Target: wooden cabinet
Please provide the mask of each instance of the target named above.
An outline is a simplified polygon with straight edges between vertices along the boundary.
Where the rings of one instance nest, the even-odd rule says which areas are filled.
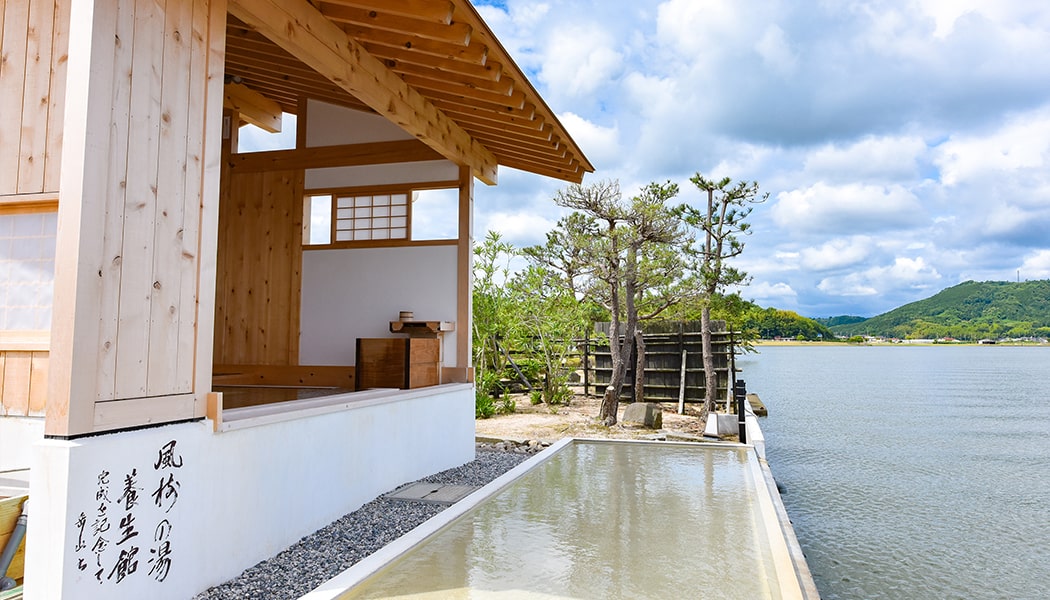
[[[356,389],[361,390],[373,388],[391,388],[410,389],[440,384],[441,342],[440,338],[413,338],[358,338],[356,342]]]

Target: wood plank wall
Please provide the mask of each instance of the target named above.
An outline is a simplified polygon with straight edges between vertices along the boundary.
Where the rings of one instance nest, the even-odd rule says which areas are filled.
[[[59,180],[68,42],[70,0],[3,0],[0,4],[0,150],[0,195],[58,193]]]
[[[220,200],[214,359],[216,364],[245,365],[298,365],[303,219],[302,196],[304,177],[302,169],[259,173],[230,172],[227,195]]]
[[[213,257],[207,249],[215,231],[208,232],[209,211],[217,211],[219,128],[226,10],[224,0],[77,0],[72,3],[59,227],[51,342],[51,367],[46,432],[56,435],[69,435],[190,418],[203,406],[205,390],[196,390],[198,308],[211,314],[210,285],[205,282]],[[201,332],[211,342],[211,330]],[[201,360],[210,367],[210,356]]]
[[[0,351],[0,416],[44,416],[47,390],[47,382],[49,359],[47,351]]]

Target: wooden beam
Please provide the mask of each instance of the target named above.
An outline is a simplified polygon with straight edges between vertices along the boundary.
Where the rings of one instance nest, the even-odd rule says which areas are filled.
[[[487,47],[479,44],[466,45],[435,40],[405,32],[399,33],[375,29],[366,25],[357,25],[350,23],[343,23],[341,27],[351,38],[361,43],[369,42],[373,44],[398,48],[404,48],[440,57],[449,58],[477,65],[482,65],[486,63],[488,54]]]
[[[557,179],[574,183],[582,183],[584,175],[587,171],[579,167],[574,166],[567,168],[554,168],[538,166],[534,163],[511,158],[506,158],[502,164],[508,167]]]
[[[236,111],[242,119],[270,133],[280,133],[282,126],[282,111],[280,105],[258,92],[240,83],[229,83],[224,86],[224,100],[223,107]]]
[[[463,102],[468,103],[474,98],[497,106],[502,110],[518,111],[524,109],[526,103],[526,99],[523,93],[511,90],[511,93],[498,93],[476,87],[472,85],[464,85],[458,82],[444,81],[436,78],[420,77],[406,72],[402,77],[409,85],[421,90],[429,90],[462,96],[468,95]]]
[[[188,419],[193,417],[195,398],[193,394],[183,394],[158,397],[138,398],[94,403],[94,432],[101,432]],[[202,418],[205,414],[205,410],[202,406]]]
[[[446,24],[393,14],[388,12],[366,9],[329,2],[324,2],[320,7],[323,14],[334,22],[346,23],[399,33],[411,32],[411,35],[464,46],[469,44],[472,28],[467,24],[454,21]]]
[[[350,389],[355,388],[355,366],[282,365],[215,365],[213,369],[214,386],[279,386],[302,387],[338,387]]]
[[[390,69],[402,76],[411,76],[421,79],[457,84],[471,88],[486,91],[503,96],[507,96],[515,92],[513,79],[503,78],[495,80],[488,77],[480,77],[456,71],[445,70],[431,66],[424,66],[408,62],[389,59],[383,59]]]
[[[501,63],[487,59],[484,65],[463,62],[444,57],[440,57],[429,54],[415,52],[401,47],[386,46],[363,42],[364,48],[374,56],[382,60],[388,67],[393,68],[391,62],[410,64],[451,74],[456,74],[494,81],[500,81],[503,77],[504,68]]]
[[[233,155],[230,160],[231,169],[237,173],[297,169],[355,166],[441,160],[442,156],[426,145],[416,140],[380,142],[247,153]]]
[[[252,27],[387,118],[456,164],[469,166],[474,176],[489,184],[496,183],[498,163],[494,156],[446,115],[389,69],[311,5],[295,0],[231,0],[229,12]]]
[[[354,6],[362,9],[401,15],[440,24],[446,25],[451,23],[454,7],[451,1],[440,2],[431,0],[402,0],[398,2],[391,2],[387,0],[338,0],[337,5]],[[322,2],[323,7],[337,2]]]
[[[459,106],[470,110],[485,111],[500,116],[506,115],[529,121],[533,120],[535,116],[535,106],[529,103],[524,103],[519,107],[513,105],[512,98],[508,97],[505,103],[494,102],[484,97],[467,96],[460,93],[449,93],[431,87],[427,92],[431,102],[437,107],[442,109],[446,106]]]

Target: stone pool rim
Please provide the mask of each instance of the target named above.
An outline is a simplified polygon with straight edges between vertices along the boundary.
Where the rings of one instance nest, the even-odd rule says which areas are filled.
[[[726,442],[690,442],[588,438],[573,438],[562,439],[536,454],[384,547],[353,565],[300,598],[300,600],[336,600],[396,561],[403,555],[442,530],[568,446],[578,444],[671,446],[693,448],[747,450],[750,455],[748,465],[753,470],[751,478],[756,491],[766,491],[768,496],[762,495],[757,508],[767,526],[775,526],[786,548],[771,549],[778,583],[784,598],[800,598],[804,600],[819,600],[819,596],[773,479],[765,460],[752,445]],[[794,577],[794,581],[785,581],[789,574]],[[767,532],[767,537],[774,537],[774,532]]]

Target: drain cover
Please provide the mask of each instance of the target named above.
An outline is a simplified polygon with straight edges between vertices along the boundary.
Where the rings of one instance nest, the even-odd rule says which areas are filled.
[[[458,485],[434,483],[413,483],[389,493],[385,496],[390,499],[424,501],[445,504],[451,504],[458,501],[477,489],[479,486]]]

